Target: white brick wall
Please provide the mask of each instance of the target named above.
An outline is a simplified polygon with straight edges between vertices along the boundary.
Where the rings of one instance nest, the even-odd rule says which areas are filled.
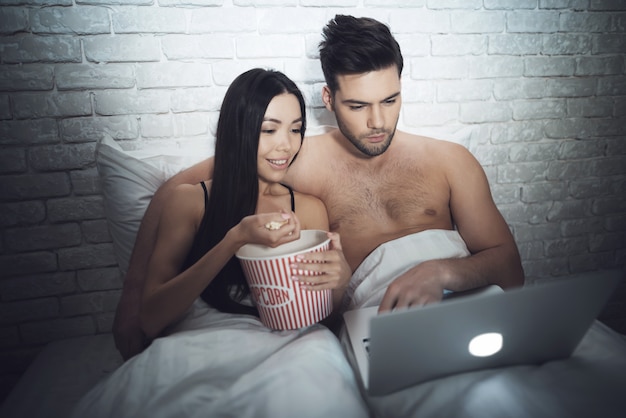
[[[149,147],[156,143],[174,142],[184,147],[210,141],[224,90],[236,75],[254,66],[270,66],[284,71],[299,83],[309,101],[312,116],[320,123],[332,121],[319,99],[323,78],[316,51],[323,25],[336,13],[372,16],[390,25],[403,49],[406,66],[403,75],[403,122],[410,127],[477,125],[482,135],[470,146],[488,173],[495,199],[516,236],[527,274],[532,279],[624,265],[626,254],[626,3],[617,0],[162,0],[2,0],[0,10],[0,365],[0,388],[9,387],[41,344],[60,338],[109,331],[121,284],[103,216],[102,199],[94,162],[94,145],[105,130],[132,148]]]

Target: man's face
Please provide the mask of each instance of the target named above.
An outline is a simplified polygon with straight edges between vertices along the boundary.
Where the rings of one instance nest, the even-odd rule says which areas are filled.
[[[389,146],[394,135],[398,120],[401,106],[401,87],[400,80],[395,65],[387,69],[352,75],[341,75],[337,77],[339,87],[333,96],[326,86],[323,92],[323,99],[327,109],[335,113],[338,127],[343,135],[362,153],[368,156],[376,156],[382,154]]]

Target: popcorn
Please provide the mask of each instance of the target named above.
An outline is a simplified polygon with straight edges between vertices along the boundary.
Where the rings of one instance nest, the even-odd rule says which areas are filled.
[[[277,230],[281,228],[282,226],[288,222],[288,219],[285,220],[281,222],[275,221],[273,221],[269,222],[264,225],[266,229],[271,230]]]

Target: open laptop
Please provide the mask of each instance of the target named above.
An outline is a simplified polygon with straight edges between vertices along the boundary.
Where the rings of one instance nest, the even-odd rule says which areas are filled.
[[[623,271],[588,273],[572,278],[548,281],[503,292],[498,286],[492,286],[458,297],[447,297],[440,303],[377,315],[377,306],[343,313],[346,329],[363,386],[370,395],[382,395],[429,380],[457,373],[481,369],[521,364],[537,364],[570,356],[606,303],[615,288],[625,275]]]

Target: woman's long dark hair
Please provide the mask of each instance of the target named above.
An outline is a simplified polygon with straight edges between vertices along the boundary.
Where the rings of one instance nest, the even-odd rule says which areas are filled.
[[[297,85],[282,73],[277,71],[260,69],[252,69],[238,76],[229,87],[224,98],[220,112],[216,134],[213,177],[206,211],[183,269],[190,267],[219,242],[223,239],[227,232],[245,217],[255,213],[259,193],[258,184],[257,157],[261,127],[268,104],[275,96],[285,93],[293,94],[299,101],[302,118],[301,136],[303,140],[306,126],[305,101]],[[201,296],[208,304],[224,312],[259,315],[255,308],[241,304],[241,300],[250,293],[241,265],[236,257],[232,257],[204,291]]]

